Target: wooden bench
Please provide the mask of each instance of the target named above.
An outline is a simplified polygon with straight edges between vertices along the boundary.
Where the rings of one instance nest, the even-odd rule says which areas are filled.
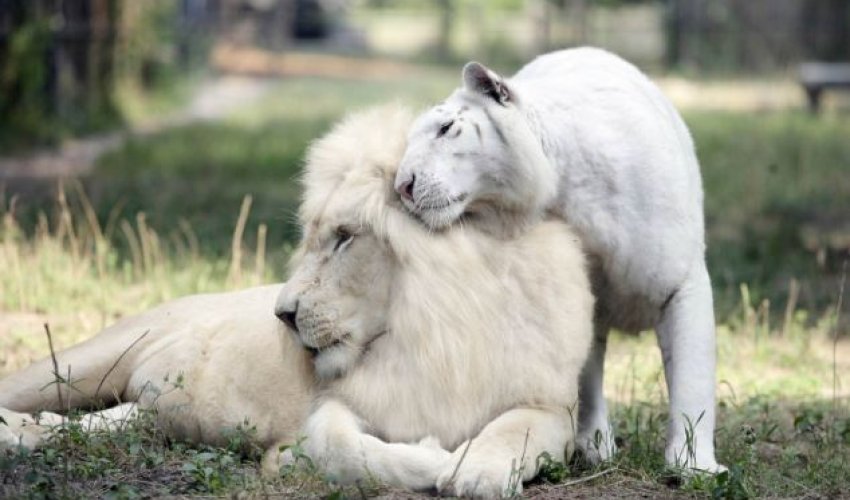
[[[820,98],[823,91],[827,89],[850,89],[850,63],[837,63],[807,62],[800,65],[799,72],[800,82],[806,92],[810,111],[814,113],[818,112],[820,108]]]

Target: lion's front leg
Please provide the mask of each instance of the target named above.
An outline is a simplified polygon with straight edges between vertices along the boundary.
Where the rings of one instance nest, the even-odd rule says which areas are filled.
[[[417,444],[387,443],[363,431],[363,422],[344,404],[335,400],[323,401],[311,414],[306,421],[304,448],[307,455],[334,480],[341,483],[351,483],[360,479],[373,478],[388,484],[418,490],[434,488],[438,474],[450,457],[450,453],[439,446],[434,439],[425,439]]]
[[[564,459],[567,445],[571,451],[574,440],[574,420],[571,412],[565,409],[543,408],[519,408],[504,413],[487,425],[478,436],[463,444],[452,454],[452,458],[437,480],[437,486],[440,491],[464,497],[492,498],[501,496],[508,497],[522,492],[522,483],[531,479],[536,475],[539,467],[538,458],[545,453],[558,460]]]

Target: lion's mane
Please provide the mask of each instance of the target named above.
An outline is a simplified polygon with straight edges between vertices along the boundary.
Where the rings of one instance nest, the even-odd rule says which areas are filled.
[[[388,244],[395,260],[391,304],[388,310],[388,338],[376,342],[349,373],[328,385],[327,391],[348,403],[382,437],[390,441],[413,441],[432,434],[450,448],[473,436],[492,418],[516,406],[576,407],[579,374],[587,354],[591,337],[593,303],[579,240],[563,222],[543,222],[518,239],[501,241],[464,225],[433,233],[407,213],[393,191],[393,179],[405,145],[404,131],[409,127],[413,114],[399,106],[385,106],[350,117],[311,147],[303,180],[304,195],[300,216],[303,225],[319,224],[329,210],[352,210],[360,222]]]

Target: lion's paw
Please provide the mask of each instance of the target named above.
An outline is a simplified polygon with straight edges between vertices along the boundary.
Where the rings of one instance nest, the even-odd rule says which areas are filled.
[[[67,418],[55,413],[44,411],[38,413],[35,419],[36,423],[42,426],[50,427],[54,427],[63,425],[67,422]]]
[[[462,451],[466,446],[462,445],[459,450],[437,478],[437,490],[442,493],[462,497],[485,498],[512,497],[522,493],[522,482],[520,472],[517,468],[516,460],[497,453],[469,453],[462,458]]]
[[[4,408],[0,408],[0,450],[5,449],[11,449],[21,447],[28,449],[34,449],[45,440],[50,429],[48,426],[40,425],[37,421],[27,414],[15,412]]]
[[[290,472],[310,472],[313,466],[311,460],[304,455],[303,451],[293,446],[287,442],[277,444],[266,451],[261,461],[261,466],[262,474],[267,477],[279,477],[284,470]]]

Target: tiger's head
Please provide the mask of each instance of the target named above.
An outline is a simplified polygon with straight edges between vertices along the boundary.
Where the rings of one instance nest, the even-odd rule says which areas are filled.
[[[410,129],[406,150],[397,173],[394,186],[406,207],[432,229],[446,227],[462,217],[482,217],[515,213],[526,216],[540,213],[556,194],[556,174],[543,153],[541,141],[530,125],[520,96],[502,77],[479,63],[470,62],[463,69],[463,85],[442,103],[435,106],[419,116]]]

